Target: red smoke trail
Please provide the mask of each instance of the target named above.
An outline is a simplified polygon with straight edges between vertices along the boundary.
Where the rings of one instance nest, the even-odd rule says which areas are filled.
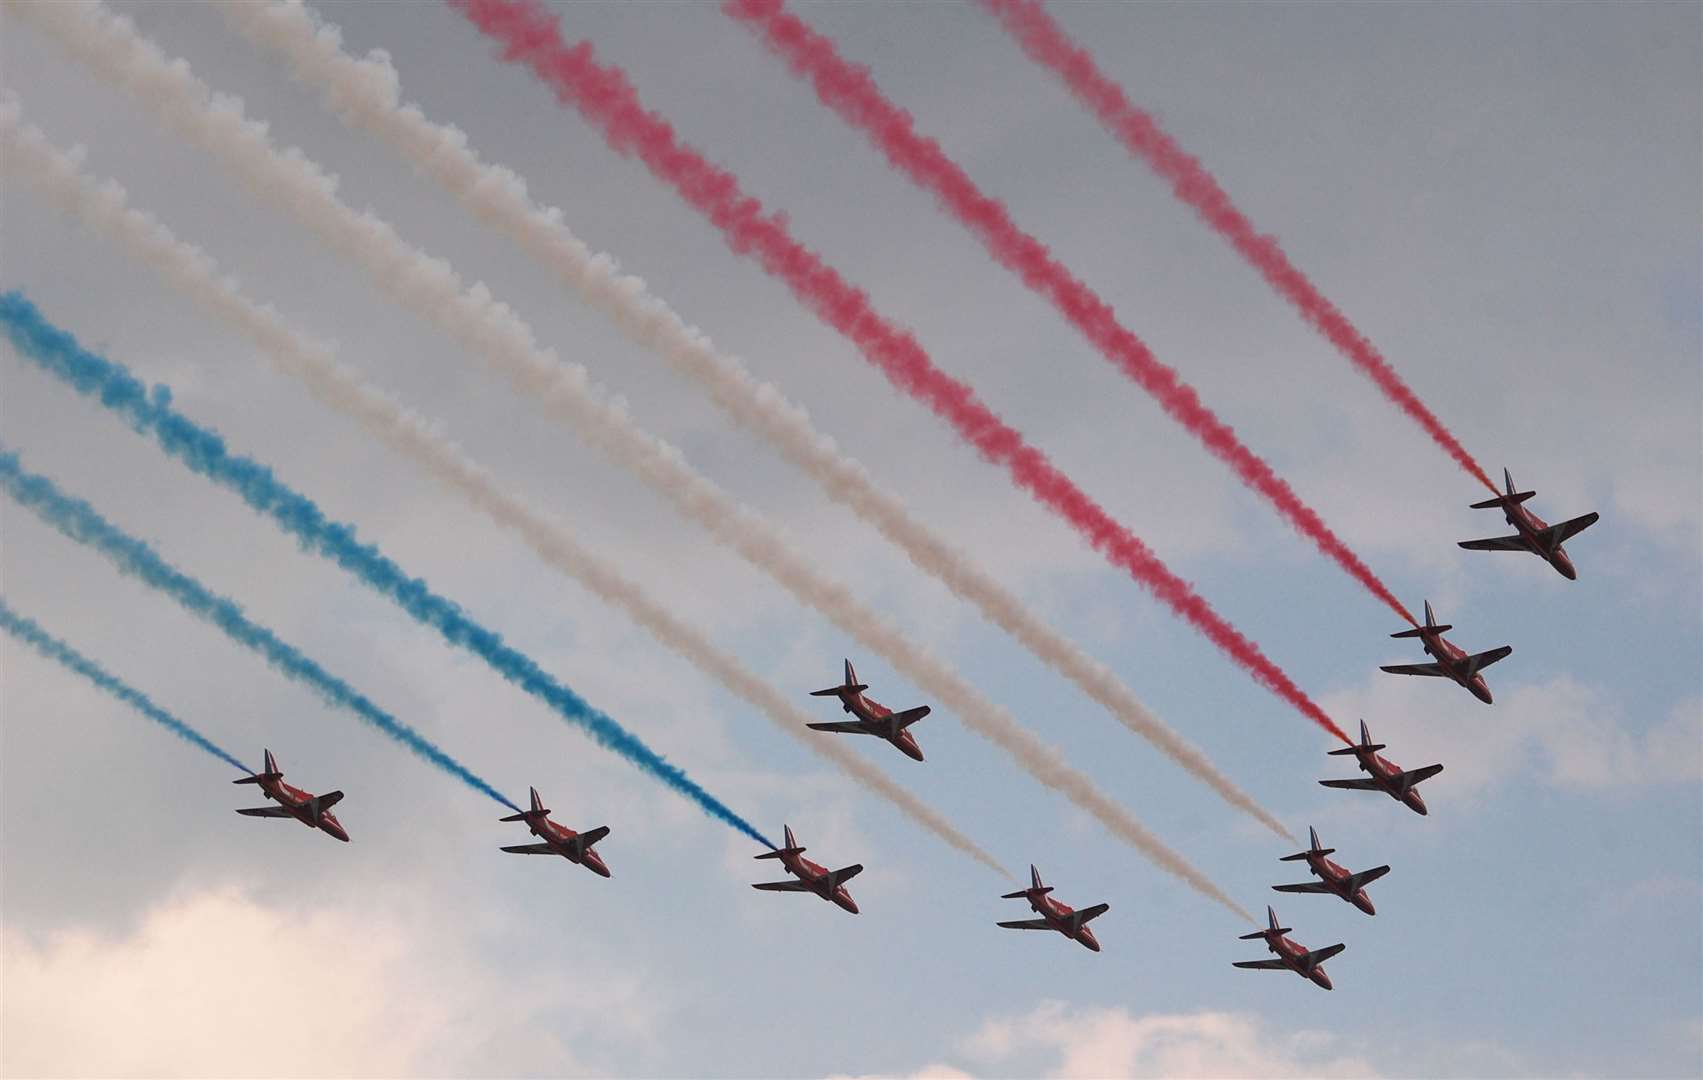
[[[1399,408],[1419,424],[1450,457],[1493,492],[1499,490],[1472,457],[1375,348],[1289,259],[1274,237],[1259,234],[1206,169],[1159,126],[1154,117],[1130,104],[1120,88],[1100,71],[1087,51],[1073,42],[1037,0],[980,0],[999,20],[1032,60],[1058,74],[1081,103],[1131,152],[1171,184],[1176,197],[1193,207],[1202,220],[1228,241],[1284,297]]]
[[[910,115],[885,97],[866,68],[843,60],[831,41],[785,10],[784,0],[727,0],[722,10],[753,29],[795,73],[812,81],[820,101],[872,138],[894,166],[936,197],[953,216],[977,235],[1000,263],[1017,273],[1032,290],[1046,297],[1100,352],[1153,397],[1249,486],[1270,500],[1299,531],[1411,624],[1412,617],[1376,576],[1261,458],[1240,441],[1234,431],[1201,402],[1196,392],[1117,319],[1111,307],[1053,257],[1048,248],[1013,222],[1003,204],[983,193],[935,141],[917,134]]]
[[[914,338],[875,312],[866,295],[790,236],[781,216],[766,213],[761,203],[741,192],[737,179],[677,140],[669,123],[646,110],[620,69],[598,64],[587,41],[570,46],[560,36],[556,17],[536,0],[450,0],[452,6],[503,47],[503,59],[527,64],[564,104],[572,106],[601,130],[612,150],[637,157],[720,229],[735,252],[755,255],[768,272],[785,282],[802,303],[848,339],[897,386],[945,419],[987,460],[1004,466],[1019,485],[1072,525],[1094,547],[1199,630],[1259,682],[1346,743],[1353,741],[1278,667],[1157,558],[1134,534],[1117,522],[977,398],[972,388],[937,369]]]

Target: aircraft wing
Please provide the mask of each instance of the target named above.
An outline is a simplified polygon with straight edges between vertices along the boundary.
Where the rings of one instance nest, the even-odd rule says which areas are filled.
[[[1234,962],[1233,966],[1238,968],[1262,970],[1285,970],[1286,966],[1281,959],[1274,958],[1263,960]]]
[[[808,723],[806,726],[814,730],[832,732],[872,734],[861,721]]]
[[[1291,893],[1328,893],[1332,891],[1327,885],[1321,882],[1308,882],[1294,884],[1273,886],[1274,890]]]
[[[1352,874],[1345,880],[1345,887],[1351,892],[1359,889],[1383,876],[1389,872],[1390,866],[1384,865],[1364,871]]]
[[[1551,526],[1537,534],[1540,541],[1551,553],[1565,541],[1596,522],[1599,516],[1595,511],[1579,517]]]
[[[753,884],[752,888],[768,891],[789,891],[798,892],[811,891],[810,885],[804,882],[795,880],[771,882]]]
[[[853,878],[863,871],[863,864],[854,864],[847,867],[829,872],[827,884],[830,889],[834,888]]]
[[[1328,959],[1339,954],[1345,950],[1345,945],[1340,943],[1308,952],[1299,958],[1299,963],[1306,969],[1311,969]]]
[[[601,826],[578,834],[577,838],[581,843],[582,847],[587,848],[601,840],[609,834],[610,828],[606,826]]]
[[[1458,546],[1465,549],[1490,551],[1503,550],[1521,551],[1526,549],[1523,538],[1518,534],[1510,536],[1480,539],[1458,542]]]
[[[1007,921],[997,923],[998,927],[1016,929],[1050,930],[1054,928],[1045,919],[1037,918],[1036,919]]]
[[[1372,778],[1354,778],[1352,779],[1334,779],[1317,781],[1323,786],[1335,788],[1358,790],[1382,790],[1382,786]]]
[[[902,711],[889,717],[889,721],[901,730],[922,719],[929,715],[932,707],[924,705]]]
[[[242,815],[260,817],[293,817],[292,811],[282,806],[268,806],[264,807],[238,809],[236,812]]]
[[[1403,791],[1410,789],[1417,784],[1443,771],[1443,767],[1440,763],[1417,769],[1403,772],[1398,779]]]
[[[1473,655],[1467,658],[1467,677],[1470,678],[1479,671],[1507,657],[1513,651],[1511,646],[1503,646],[1485,652]]]
[[[1074,926],[1079,927],[1109,910],[1109,904],[1101,903],[1072,913],[1071,918]]]
[[[550,845],[543,842],[523,845],[505,846],[500,849],[508,853],[549,855],[559,853]]]
[[[1380,670],[1389,673],[1423,676],[1448,677],[1448,673],[1439,663],[1431,663],[1381,666]]]

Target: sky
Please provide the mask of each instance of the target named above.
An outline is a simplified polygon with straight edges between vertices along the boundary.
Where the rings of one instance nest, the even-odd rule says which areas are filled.
[[[1703,13],[1695,4],[1057,4],[1055,14],[1117,82],[1213,171],[1491,471],[1510,470],[1551,522],[1596,509],[1570,583],[1531,556],[1462,551],[1456,541],[1503,534],[1485,494],[971,4],[795,5],[1038,236],[1304,496],[1412,609],[1427,599],[1475,652],[1507,642],[1488,707],[1443,680],[1400,679],[1376,668],[1423,658],[1380,604],[1297,536],[714,4],[559,4],[564,31],[622,67],[686,139],[787,215],[793,229],[1133,529],[1347,728],[1364,716],[1393,758],[1445,767],[1412,815],[1383,796],[1321,789],[1331,742],[1014,488],[466,22],[440,5],[324,5],[359,54],[383,49],[400,73],[403,97],[517,172],[577,232],[777,386],[901,500],[1106,665],[1295,834],[1313,826],[1351,869],[1387,863],[1376,915],[1268,886],[1300,878],[1279,840],[1227,806],[910,562],[386,147],[346,128],[281,65],[198,4],[122,4],[143,32],[339,179],[342,198],[484,283],[648,428],[997,700],[1250,911],[1277,910],[1310,947],[1344,941],[1328,995],[1285,973],[1236,972],[1252,928],[1156,868],[940,708],[913,729],[928,756],[920,765],[872,739],[853,746],[1019,874],[1033,861],[1067,904],[1108,903],[1097,956],[1053,935],[1012,933],[1016,884],[941,845],[355,426],[318,403],[247,341],[21,184],[0,188],[0,285],[150,382],[632,730],[772,836],[790,824],[813,859],[868,868],[852,887],[862,913],[761,891],[754,848],[7,349],[0,349],[0,438],[513,797],[536,786],[558,822],[606,826],[610,881],[555,860],[510,859],[505,811],[325,703],[8,500],[0,505],[0,585],[17,608],[252,764],[273,750],[291,783],[345,791],[342,845],[287,822],[252,820],[227,768],[12,640],[0,641],[0,1068],[8,1075],[1696,1075],[1703,1071]],[[821,720],[839,717],[822,688],[849,656],[874,696],[897,708],[928,702],[860,647],[530,403],[15,13],[0,10],[0,81],[55,141],[477,457]]]

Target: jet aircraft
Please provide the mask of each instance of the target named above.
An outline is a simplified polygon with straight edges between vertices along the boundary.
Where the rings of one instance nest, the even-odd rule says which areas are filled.
[[[1366,722],[1362,720],[1360,726],[1360,742],[1355,745],[1330,751],[1329,755],[1355,755],[1359,769],[1371,774],[1364,778],[1319,780],[1322,786],[1345,789],[1383,791],[1421,815],[1429,813],[1417,789],[1419,783],[1443,771],[1442,764],[1435,764],[1411,771],[1403,771],[1400,766],[1378,754],[1386,745],[1372,742]]]
[[[923,705],[896,713],[863,694],[868,686],[858,683],[851,661],[844,661],[844,685],[811,692],[811,696],[833,696],[839,699],[845,712],[855,715],[858,719],[851,721],[806,724],[809,728],[820,731],[875,735],[891,743],[908,756],[918,761],[925,760],[920,747],[907,728],[930,713],[930,706]]]
[[[1272,886],[1277,891],[1291,893],[1327,893],[1336,895],[1349,902],[1368,915],[1375,915],[1375,908],[1364,890],[1365,886],[1388,873],[1391,867],[1385,865],[1359,872],[1350,872],[1329,858],[1335,849],[1322,847],[1315,828],[1309,827],[1310,845],[1308,850],[1287,856],[1281,857],[1281,861],[1305,860],[1311,872],[1319,877],[1321,881]]]
[[[550,810],[545,808],[535,787],[530,789],[530,809],[498,820],[505,822],[525,821],[531,832],[543,841],[539,843],[501,847],[503,852],[525,854],[559,855],[606,878],[612,877],[610,871],[592,846],[609,834],[610,829],[604,825],[579,834],[549,819]]]
[[[1030,888],[1002,895],[1003,899],[1025,899],[1041,917],[1036,919],[998,922],[999,927],[1014,929],[1053,930],[1098,953],[1102,948],[1087,923],[1109,910],[1109,904],[1101,903],[1079,911],[1046,895],[1053,891],[1052,887],[1044,885],[1036,867],[1032,863]]]
[[[1470,504],[1473,509],[1502,509],[1508,524],[1517,530],[1516,535],[1459,542],[1459,546],[1466,549],[1528,551],[1541,557],[1569,580],[1576,580],[1577,574],[1572,562],[1562,546],[1564,542],[1596,522],[1600,516],[1594,512],[1551,526],[1521,504],[1535,495],[1534,491],[1516,492],[1509,470],[1504,469],[1506,493],[1486,501]]]
[[[1322,965],[1324,961],[1344,951],[1345,946],[1340,943],[1311,951],[1286,937],[1292,930],[1279,926],[1274,910],[1268,906],[1269,928],[1240,936],[1240,940],[1264,939],[1267,946],[1275,955],[1275,959],[1233,962],[1234,967],[1246,969],[1269,970],[1290,970],[1328,991],[1334,987]]]
[[[756,859],[779,859],[787,871],[799,880],[758,883],[752,885],[754,889],[770,891],[811,892],[853,914],[858,914],[858,907],[843,884],[864,870],[862,864],[855,864],[833,871],[801,856],[806,849],[798,845],[790,826],[784,826],[784,847],[755,856]]]
[[[1492,694],[1479,671],[1512,654],[1511,646],[1503,646],[1481,653],[1469,655],[1442,636],[1444,632],[1453,628],[1451,624],[1437,624],[1430,602],[1425,601],[1425,625],[1392,634],[1392,638],[1420,638],[1426,653],[1435,658],[1433,663],[1382,666],[1381,670],[1389,673],[1423,676],[1448,677],[1468,690],[1486,705],[1493,702]]]
[[[311,828],[317,828],[342,841],[348,842],[350,837],[329,809],[345,797],[341,790],[315,795],[283,782],[281,772],[271,751],[267,748],[264,752],[264,771],[232,782],[236,784],[258,784],[265,796],[281,805],[238,809],[238,814],[257,817],[295,818]]]

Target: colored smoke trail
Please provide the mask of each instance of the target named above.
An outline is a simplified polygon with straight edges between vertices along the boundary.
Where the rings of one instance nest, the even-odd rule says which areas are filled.
[[[1290,260],[1274,236],[1261,234],[1234,204],[1210,172],[1162,129],[1153,116],[1131,104],[1120,87],[1101,71],[1086,48],[1074,42],[1038,0],[980,0],[1034,62],[1054,72],[1109,133],[1171,185],[1174,195],[1194,209],[1201,220],[1226,240],[1320,333],[1377,385],[1392,402],[1419,425],[1459,465],[1495,493],[1496,486],[1456,438],[1424,404],[1375,347]]]
[[[763,435],[782,456],[819,483],[823,490],[900,547],[918,568],[933,575],[1112,713],[1115,717],[1233,805],[1287,839],[1283,826],[1213,766],[1206,756],[1161,721],[1116,674],[1052,628],[997,579],[912,515],[902,502],[882,490],[864,468],[815,427],[807,413],[684,320],[636,276],[622,273],[612,256],[594,252],[567,228],[560,210],[535,204],[524,180],[510,170],[483,162],[460,129],[431,122],[416,104],[402,105],[399,74],[382,51],[358,59],[343,50],[340,31],[297,0],[218,0],[221,11],[238,31],[284,58],[299,81],[320,91],[322,102],[350,126],[376,135],[457,198],[474,217],[498,230],[609,319],[633,342],[654,351],[679,373],[696,381],[736,422]]]
[[[985,194],[934,140],[917,134],[911,116],[884,96],[868,69],[842,59],[830,39],[816,32],[785,9],[784,0],[727,0],[722,10],[753,31],[797,75],[811,81],[819,100],[851,125],[867,134],[895,168],[933,195],[948,213],[978,236],[993,257],[1046,299],[1113,364],[1139,385],[1247,485],[1268,500],[1305,537],[1399,615],[1413,622],[1411,614],[1376,576],[1266,462],[1243,443],[1230,426],[1217,417],[1175,370],[1160,362],[1145,343],[1119,322],[1112,307],[1062,265],[1045,245],[1015,224],[1003,203]]]
[[[597,63],[587,42],[571,47],[562,40],[554,15],[538,4],[511,0],[453,0],[454,6],[503,47],[505,59],[527,64],[563,102],[577,109],[600,128],[615,151],[637,156],[720,229],[735,252],[753,254],[817,316],[843,334],[902,391],[921,401],[949,423],[988,461],[1004,466],[1018,485],[1067,521],[1095,548],[1197,629],[1258,681],[1346,744],[1352,741],[1285,673],[1157,558],[1135,535],[1114,519],[981,401],[970,387],[940,371],[912,336],[875,313],[866,295],[791,236],[782,219],[742,192],[735,178],[677,141],[668,122],[646,111],[620,71]]]
[[[14,610],[0,597],[0,627],[47,658],[55,661],[136,710],[182,739],[251,776],[253,771],[190,725],[158,706],[146,695],[130,686],[64,642],[47,633],[39,624]]]
[[[118,246],[210,313],[249,338],[276,368],[302,381],[318,401],[354,420],[371,435],[420,465],[430,476],[526,542],[541,560],[628,614],[642,628],[757,709],[780,730],[839,767],[860,784],[956,850],[1009,877],[1009,872],[941,815],[841,741],[816,737],[803,726],[812,719],[701,631],[690,626],[608,562],[582,546],[566,523],[540,509],[534,501],[500,484],[432,424],[389,397],[350,368],[339,363],[329,350],[294,331],[272,309],[260,306],[241,294],[205,252],[179,240],[148,214],[129,207],[124,190],[114,183],[98,184],[67,155],[52,147],[35,127],[19,125],[19,108],[14,104],[0,104],[0,172],[20,176],[63,210]]]
[[[375,546],[358,542],[354,526],[330,520],[315,502],[275,479],[270,469],[228,450],[219,434],[194,423],[171,407],[168,388],[156,385],[152,392],[120,366],[82,349],[71,335],[47,322],[20,292],[0,293],[0,321],[11,341],[25,357],[122,417],[194,471],[238,493],[251,508],[268,517],[308,549],[330,559],[450,642],[475,654],[502,676],[590,735],[600,745],[699,805],[706,813],[773,849],[763,835],[638,738],[542,669],[531,658],[504,644],[500,636],[465,614],[459,605],[433,592],[425,580],[409,576]]]
[[[298,151],[275,151],[264,126],[244,117],[239,102],[214,95],[183,60],[172,60],[124,19],[98,4],[6,4],[55,37],[103,79],[121,88],[241,177],[248,190],[286,210],[340,254],[366,270],[380,288],[510,379],[527,400],[571,427],[582,439],[634,473],[715,537],[890,663],[969,727],[1001,747],[1028,775],[1072,800],[1116,836],[1195,889],[1246,918],[1244,910],[1084,775],[946,664],[860,601],[855,592],[824,574],[776,526],[738,502],[688,464],[679,450],[645,432],[590,382],[589,374],[538,345],[530,326],[481,286],[465,288],[451,266],[412,247],[376,215],[356,213],[335,196],[335,181]]]
[[[273,668],[314,690],[328,702],[348,710],[428,762],[511,809],[520,809],[470,770],[405,723],[394,718],[310,658],[246,617],[236,603],[215,593],[165,562],[150,546],[106,521],[87,503],[63,493],[46,477],[24,471],[17,454],[0,445],[0,481],[9,496],[65,535],[98,551],[122,571],[176,600],[184,609],[221,629],[231,639],[262,655]]]

